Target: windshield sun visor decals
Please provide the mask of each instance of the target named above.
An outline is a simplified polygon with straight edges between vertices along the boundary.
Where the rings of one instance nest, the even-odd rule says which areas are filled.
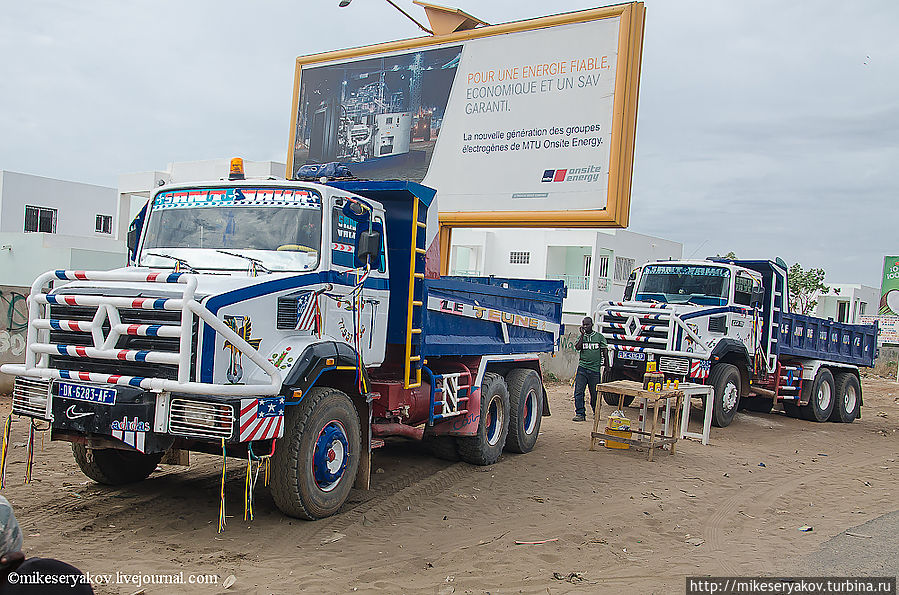
[[[322,200],[320,195],[317,191],[310,189],[234,187],[230,188],[216,188],[175,190],[158,193],[153,202],[153,209],[190,208],[234,206],[288,206],[321,210]]]

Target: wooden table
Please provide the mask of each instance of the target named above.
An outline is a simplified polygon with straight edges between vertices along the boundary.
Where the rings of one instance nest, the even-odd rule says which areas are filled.
[[[632,434],[649,437],[648,441],[620,437],[598,431],[601,416],[601,406],[603,399],[599,394],[594,414],[594,424],[591,436],[590,450],[594,450],[599,439],[621,442],[635,446],[648,446],[648,460],[652,461],[654,449],[670,444],[670,455],[675,453],[675,444],[679,437],[681,408],[684,393],[679,390],[670,390],[659,392],[644,391],[641,383],[627,380],[619,380],[598,385],[598,391],[611,393],[619,395],[618,410],[623,410],[624,397],[628,396],[645,401],[653,410],[651,428],[649,432],[641,430],[630,430]],[[657,433],[660,402],[666,402],[671,398],[676,399],[675,412],[675,423],[668,426],[669,433]]]

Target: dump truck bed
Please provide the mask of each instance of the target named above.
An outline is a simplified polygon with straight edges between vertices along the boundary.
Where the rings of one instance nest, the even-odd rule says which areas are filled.
[[[562,303],[566,293],[563,281],[554,281],[489,277],[444,277],[437,279],[425,279],[425,306],[422,324],[422,352],[425,357],[510,354],[544,352],[552,352],[561,330]]]
[[[793,313],[781,313],[779,331],[777,335],[776,351],[779,356],[787,356],[816,359],[866,367],[873,366],[876,353],[877,326],[841,323],[831,320]]]

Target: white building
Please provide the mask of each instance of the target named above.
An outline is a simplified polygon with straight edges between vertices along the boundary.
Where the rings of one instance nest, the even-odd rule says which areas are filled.
[[[880,289],[860,284],[830,284],[828,293],[819,293],[814,297],[817,301],[815,315],[822,318],[829,318],[839,322],[846,322],[856,324],[860,323],[860,316],[877,314],[879,309]]]
[[[125,264],[124,239],[117,237],[118,195],[116,189],[112,188],[7,171],[0,171],[0,286],[29,287],[36,277],[47,270],[62,268],[87,269],[108,269]]]
[[[635,267],[652,260],[682,257],[682,244],[676,242],[619,229],[454,229],[451,236],[450,274],[457,275],[512,277],[564,280],[568,289],[568,296],[563,305],[563,321],[567,324],[579,323],[584,315],[593,315],[599,302],[622,299],[626,280]]]

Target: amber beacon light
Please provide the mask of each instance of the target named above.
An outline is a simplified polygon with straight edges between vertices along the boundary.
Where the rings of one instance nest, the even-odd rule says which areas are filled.
[[[229,180],[241,180],[245,179],[243,159],[239,157],[231,158],[230,167]]]

